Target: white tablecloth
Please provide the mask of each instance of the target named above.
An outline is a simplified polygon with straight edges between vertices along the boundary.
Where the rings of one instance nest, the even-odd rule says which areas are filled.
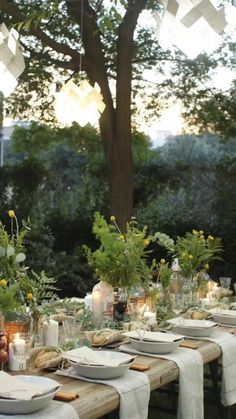
[[[138,372],[129,370],[126,374],[120,377],[115,379],[103,380],[86,378],[78,375],[78,374],[72,367],[63,371],[59,370],[55,374],[72,377],[80,380],[99,383],[111,386],[116,389],[120,396],[120,410],[119,414],[121,419],[147,419],[148,415],[148,407],[150,396],[150,385],[148,377],[145,373]]]
[[[195,350],[184,348],[179,348],[172,353],[164,355],[157,355],[148,353],[144,353],[134,349],[131,345],[122,345],[119,350],[130,353],[174,361],[177,365],[179,369],[179,386],[178,407],[178,411],[177,415],[178,419],[204,419],[203,389],[203,362],[201,354]]]
[[[79,416],[75,410],[72,405],[66,403],[55,401],[51,401],[47,407],[39,411],[33,413],[25,414],[9,415],[5,415],[0,413],[0,419],[79,419]]]

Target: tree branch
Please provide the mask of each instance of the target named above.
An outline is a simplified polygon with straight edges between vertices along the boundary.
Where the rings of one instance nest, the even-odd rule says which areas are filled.
[[[58,42],[51,38],[46,33],[41,30],[39,26],[35,27],[32,24],[28,30],[29,34],[34,36],[45,44],[53,50],[57,52],[71,57],[79,61],[81,55],[77,51],[66,45]],[[27,20],[27,16],[22,13],[20,9],[14,2],[6,0],[0,0],[0,10],[12,16],[14,24],[15,23],[23,22]]]

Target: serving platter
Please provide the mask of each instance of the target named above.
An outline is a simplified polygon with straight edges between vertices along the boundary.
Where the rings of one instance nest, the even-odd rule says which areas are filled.
[[[167,354],[175,351],[178,347],[182,341],[182,339],[172,342],[153,342],[144,340],[140,340],[132,338],[129,338],[132,346],[133,347],[138,350],[142,352],[148,353],[159,354]]]

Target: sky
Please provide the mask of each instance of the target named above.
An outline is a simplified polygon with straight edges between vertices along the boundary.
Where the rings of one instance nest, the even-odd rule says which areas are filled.
[[[181,116],[181,103],[179,102],[163,112],[162,117],[150,127],[146,128],[145,132],[150,136],[154,147],[163,145],[164,141],[163,137],[164,133],[162,132],[166,131],[166,136],[170,133],[174,135],[180,133],[183,123]],[[224,67],[219,67],[218,71],[212,79],[212,85],[224,90],[229,89],[232,80],[236,78],[236,71],[234,72]],[[236,7],[228,6],[226,9],[226,15],[227,25],[224,30],[226,33],[231,34],[236,41]],[[149,27],[154,25],[155,29],[156,22],[153,21],[146,10],[139,19]],[[158,75],[153,72],[147,71],[145,74],[145,79],[148,79],[153,82],[158,81]],[[195,30],[192,34],[192,38],[188,37],[189,41],[191,38],[192,45],[199,44],[200,38]],[[214,48],[209,42],[205,52],[213,52],[215,48],[219,45],[219,42],[213,42]],[[219,1],[216,0],[210,0],[216,8]],[[203,46],[206,46],[205,39],[203,35]]]

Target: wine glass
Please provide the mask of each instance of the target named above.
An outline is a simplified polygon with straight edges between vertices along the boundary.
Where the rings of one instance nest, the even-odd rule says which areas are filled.
[[[15,359],[19,364],[19,370],[22,371],[25,367],[24,365],[26,361],[30,358],[30,351],[32,347],[32,337],[30,333],[14,333],[16,334],[11,334],[10,337],[12,348],[13,356]]]

